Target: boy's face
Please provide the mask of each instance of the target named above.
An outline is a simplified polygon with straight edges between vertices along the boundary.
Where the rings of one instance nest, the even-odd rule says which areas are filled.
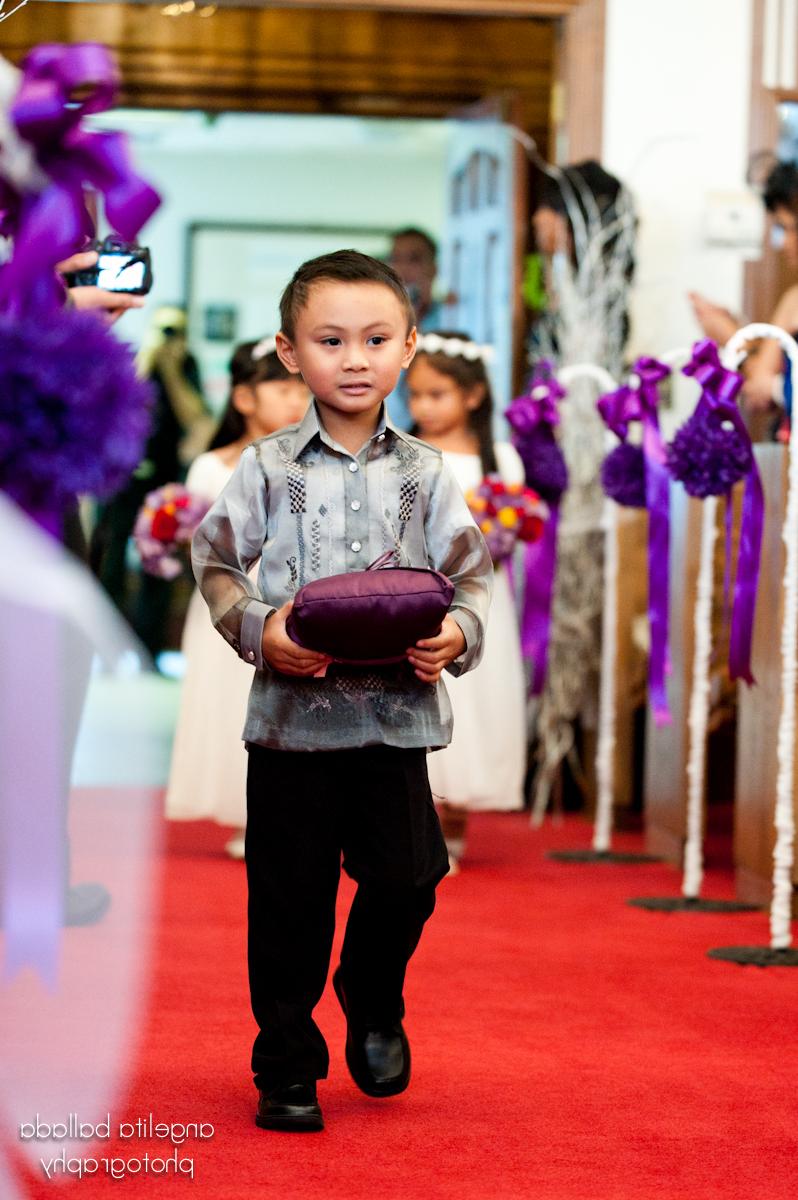
[[[401,369],[409,365],[415,353],[416,330],[407,331],[406,315],[398,297],[382,283],[321,280],[311,286],[306,304],[297,315],[294,339],[290,340],[282,333],[277,334],[277,351],[281,360],[290,371],[301,374],[318,403],[322,418],[328,409],[344,416],[358,417],[372,411],[376,418],[383,400],[396,386]]]

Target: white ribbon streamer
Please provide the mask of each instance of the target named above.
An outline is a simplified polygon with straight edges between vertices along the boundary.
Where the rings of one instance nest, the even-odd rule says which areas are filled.
[[[710,699],[710,664],[712,641],[712,603],[714,579],[714,551],[717,532],[718,496],[708,496],[703,500],[699,567],[694,615],[694,640],[693,673],[689,705],[688,726],[689,747],[687,765],[688,792],[686,821],[687,829],[684,858],[683,896],[693,899],[699,898],[703,877],[703,809],[706,763],[706,744]]]
[[[791,931],[795,826],[793,805],[795,731],[796,653],[798,642],[798,442],[794,428],[789,447],[788,497],[782,536],[786,550],[783,584],[784,604],[781,634],[781,708],[777,745],[778,767],[775,810],[776,843],[774,850],[773,890],[770,914],[771,948],[788,949],[792,943]],[[724,357],[736,364],[746,356],[746,343],[763,338],[777,340],[790,360],[793,383],[798,383],[798,346],[793,338],[783,330],[771,324],[753,323],[737,330],[725,347]]]

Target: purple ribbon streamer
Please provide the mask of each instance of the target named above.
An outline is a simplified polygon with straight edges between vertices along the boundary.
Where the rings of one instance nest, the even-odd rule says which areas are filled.
[[[106,110],[113,102],[118,80],[114,59],[106,47],[92,42],[73,46],[43,45],[34,49],[23,62],[23,80],[9,115],[21,138],[33,145],[37,164],[49,180],[41,193],[20,195],[8,184],[0,184],[0,233],[15,236],[13,257],[0,273],[0,304],[13,314],[26,308],[39,314],[42,307],[60,305],[63,294],[51,268],[78,249],[92,230],[82,192],[87,183],[103,195],[109,224],[127,240],[133,239],[161,202],[157,193],[131,168],[124,134],[87,132],[79,127],[84,115]],[[77,102],[73,97],[77,87],[86,92]]]
[[[559,500],[548,499],[550,514],[541,539],[526,546],[524,557],[524,597],[521,620],[521,643],[523,656],[531,665],[530,695],[541,695],[546,678],[550,635],[552,599],[557,558],[557,535],[559,519]],[[527,393],[513,400],[504,413],[513,430],[513,440],[515,444],[541,427],[553,430],[560,420],[558,403],[566,397],[566,391],[558,381],[552,363],[542,359],[536,366]]]
[[[745,484],[742,513],[740,540],[731,624],[729,658],[730,675],[733,680],[741,678],[750,686],[756,682],[751,669],[751,653],[758,586],[765,507],[763,489],[758,465],[754,459]]]
[[[669,541],[670,477],[665,466],[666,454],[658,422],[659,382],[670,374],[670,368],[659,360],[641,356],[634,365],[633,373],[640,380],[637,387],[626,385],[600,398],[597,406],[606,425],[622,441],[626,441],[631,421],[642,423],[646,502],[649,519],[648,540],[648,613],[650,636],[649,675],[649,696],[656,723],[663,726],[671,721],[666,685],[669,657]]]
[[[551,505],[549,518],[545,525],[542,539],[526,546],[524,560],[525,585],[521,629],[521,643],[523,656],[531,663],[532,671],[530,695],[538,695],[542,692],[547,670],[552,598],[557,556],[557,535],[559,519],[559,505]]]
[[[755,683],[751,668],[751,654],[761,556],[761,547],[764,524],[764,496],[759,469],[753,451],[744,489],[739,549],[732,610],[729,655],[729,669],[732,680],[743,679],[749,686]],[[695,344],[691,361],[683,369],[683,373],[696,379],[703,390],[697,406],[711,412],[716,420],[731,422],[739,434],[750,444],[750,436],[735,401],[744,382],[740,374],[724,367],[720,361],[716,344],[707,338]],[[728,511],[730,516],[731,500],[729,496]]]
[[[63,723],[58,705],[61,697],[59,674],[62,668],[62,648],[56,615],[27,607],[19,612],[19,620],[0,629],[4,685],[0,690],[0,753],[3,762],[0,777],[0,817],[3,849],[2,906],[5,941],[3,980],[8,981],[26,965],[33,968],[52,991],[56,986],[65,896],[65,802],[61,739]]]

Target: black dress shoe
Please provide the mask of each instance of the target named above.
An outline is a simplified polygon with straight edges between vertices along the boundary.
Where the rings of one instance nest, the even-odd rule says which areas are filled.
[[[403,1092],[408,1086],[411,1070],[410,1046],[401,1022],[379,1027],[368,1024],[360,1024],[350,1019],[339,967],[333,975],[333,986],[347,1020],[347,1033],[345,1057],[352,1078],[361,1091],[370,1096],[379,1098],[392,1096]]]
[[[261,1091],[255,1122],[260,1127],[266,1129],[295,1132],[310,1132],[321,1131],[324,1127],[322,1112],[317,1099],[315,1083],[300,1083],[274,1089],[268,1093]]]

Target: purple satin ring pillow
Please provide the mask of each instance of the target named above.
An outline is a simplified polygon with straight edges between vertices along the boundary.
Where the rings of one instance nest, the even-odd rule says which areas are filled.
[[[388,566],[395,554],[390,550],[364,570],[315,580],[299,588],[286,624],[289,637],[299,646],[327,654],[337,661],[363,665],[380,665],[403,661],[408,649],[420,639],[437,635],[453,599],[454,586],[444,574],[430,569]]]

